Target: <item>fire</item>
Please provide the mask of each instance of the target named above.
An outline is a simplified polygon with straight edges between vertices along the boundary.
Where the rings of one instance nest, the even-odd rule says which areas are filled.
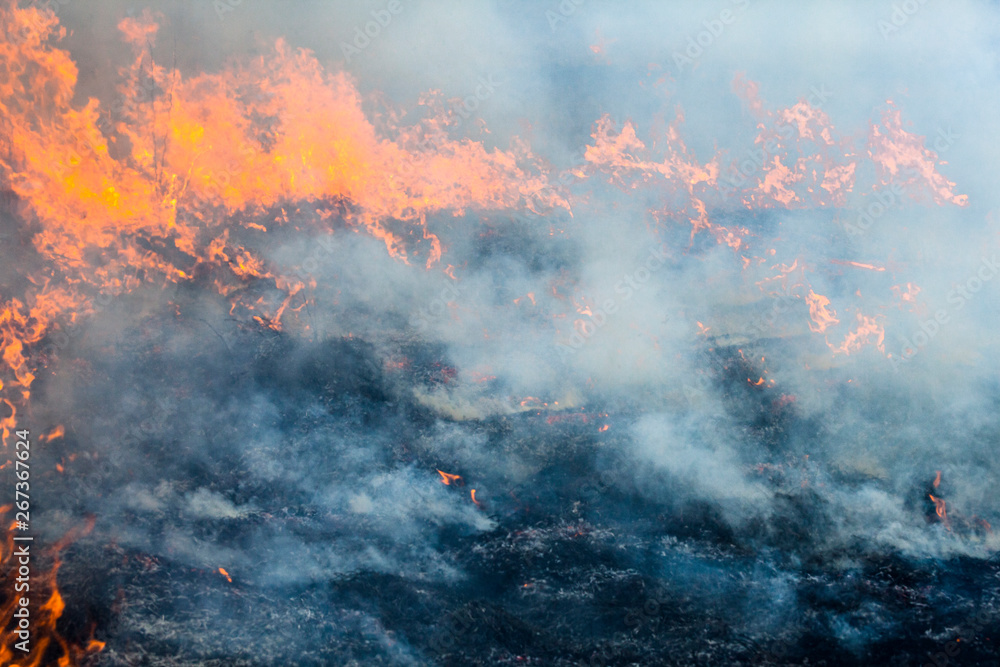
[[[874,265],[875,264],[857,262],[853,261],[832,259],[830,263],[838,265],[849,266],[880,272],[886,271],[885,267]]]
[[[127,293],[142,285],[163,286],[206,275],[237,313],[277,331],[312,297],[302,294],[316,283],[293,276],[300,267],[272,265],[236,240],[239,225],[256,234],[290,224],[294,209],[284,209],[272,224],[262,225],[255,219],[285,202],[312,202],[317,214],[301,223],[311,235],[330,233],[336,214],[349,227],[380,239],[389,255],[407,264],[416,259],[429,268],[441,261],[443,249],[429,219],[435,215],[517,207],[540,211],[570,206],[541,172],[526,145],[516,141],[507,151],[449,136],[449,118],[443,103],[432,96],[424,100],[430,113],[412,126],[370,121],[362,109],[362,96],[348,74],[325,72],[314,55],[277,40],[268,56],[188,79],[152,58],[158,27],[153,13],[124,19],[117,25],[134,58],[121,72],[118,101],[108,106],[93,98],[80,106],[75,100],[78,70],[67,51],[56,46],[66,33],[53,12],[0,0],[0,99],[0,126],[7,141],[0,155],[0,188],[17,196],[17,217],[32,228],[32,267],[24,294],[0,296],[0,431],[6,447],[38,372],[34,346],[50,334],[95,312],[107,298]],[[64,665],[104,645],[93,640],[85,650],[68,645],[55,630],[64,603],[55,585],[55,568],[39,582],[53,591],[37,617],[37,666],[50,642],[61,644]],[[272,286],[271,296],[246,298],[243,289],[261,282]],[[5,635],[0,664],[11,664],[10,637]],[[43,444],[63,435],[61,427],[38,441]],[[10,549],[4,549],[3,569],[10,569]],[[442,473],[445,483],[461,478]]]
[[[38,437],[38,442],[49,442],[56,439],[64,437],[65,433],[65,429],[61,424],[53,429],[48,433]]]
[[[811,288],[806,298],[812,321],[809,325],[810,330],[816,333],[823,333],[830,325],[839,323],[835,312],[828,311],[827,306],[831,303],[827,297],[814,293]]]
[[[805,282],[805,267],[799,265],[799,260],[797,257],[790,265],[782,264],[776,264],[770,267],[770,271],[776,271],[777,275],[768,277],[756,283],[759,288],[769,294],[774,295],[780,293],[798,295],[796,289],[803,286]],[[777,283],[780,287],[779,291],[767,290],[771,283]]]
[[[270,56],[187,79],[152,59],[158,18],[150,13],[123,19],[117,27],[135,57],[121,72],[120,100],[109,108],[92,98],[81,108],[73,103],[78,71],[68,53],[55,45],[65,34],[53,13],[0,0],[0,17],[8,37],[0,42],[1,125],[10,142],[0,158],[0,188],[14,192],[21,202],[20,216],[39,229],[31,239],[43,265],[26,294],[0,302],[0,356],[3,362],[3,437],[8,436],[18,406],[27,402],[35,375],[30,348],[54,328],[94,312],[98,292],[114,296],[138,287],[188,281],[209,270],[217,289],[251,314],[258,324],[278,331],[307,282],[290,276],[297,267],[272,266],[233,239],[230,223],[268,233],[253,217],[289,200],[315,202],[316,215],[303,223],[314,233],[328,232],[333,215],[382,241],[390,255],[408,263],[417,255],[428,268],[438,263],[443,249],[428,220],[435,213],[522,207],[540,211],[569,205],[538,171],[527,145],[516,143],[508,150],[488,149],[481,143],[449,138],[446,108],[432,97],[424,101],[431,114],[414,126],[376,125],[362,111],[362,96],[346,73],[327,73],[310,53],[276,41]],[[259,280],[273,285],[275,296],[247,305],[240,290]],[[275,226],[290,225],[290,209],[282,209]]]
[[[907,281],[905,289],[897,285],[891,288],[895,298],[900,302],[899,306],[901,309],[905,303],[909,308],[912,312],[919,312],[922,310],[917,303],[917,295],[921,292],[921,288]]]
[[[536,397],[529,396],[519,402],[521,407],[529,408],[537,408],[548,407],[549,404]]]
[[[841,353],[847,355],[861,350],[867,343],[874,342],[880,353],[885,354],[884,343],[885,334],[884,328],[879,322],[879,317],[868,317],[858,312],[857,319],[859,324],[856,330],[848,333],[841,345],[836,347],[828,343],[835,355]]]
[[[842,206],[855,186],[857,161],[855,152],[848,139],[839,138],[830,119],[820,108],[824,98],[823,91],[813,91],[813,96],[785,109],[771,111],[766,109],[757,84],[737,74],[732,83],[733,92],[743,98],[751,114],[758,119],[759,132],[755,140],[755,148],[750,159],[735,165],[736,176],[732,177],[730,187],[741,191],[744,204],[748,207]]]
[[[20,664],[26,667],[39,667],[53,643],[58,645],[60,654],[55,664],[65,667],[76,664],[84,655],[102,650],[105,643],[91,639],[85,647],[74,645],[62,636],[57,625],[66,606],[57,585],[57,577],[61,562],[59,554],[78,538],[90,532],[93,528],[95,520],[91,518],[84,526],[70,531],[45,551],[33,554],[32,565],[37,568],[37,558],[51,559],[52,563],[48,571],[38,574],[33,570],[30,582],[32,599],[46,597],[44,602],[31,610],[32,630],[31,652],[26,655],[12,647],[19,640],[15,630],[4,631],[0,637],[0,665]],[[0,569],[12,570],[16,561],[15,555],[14,524],[8,529],[5,542],[0,549]],[[18,604],[18,596],[13,594],[0,605],[0,617],[11,619]],[[14,507],[7,505],[0,508],[0,516],[6,515]]]
[[[951,530],[949,521],[946,510],[946,504],[944,500],[936,497],[932,494],[929,494],[929,497],[934,504],[936,514],[948,530]]]
[[[462,479],[461,476],[453,474],[446,473],[438,469],[437,472],[441,475],[442,479],[442,483],[446,485],[451,485],[453,481],[454,483]]]
[[[646,144],[637,137],[634,124],[627,122],[619,129],[609,116],[600,118],[592,135],[595,144],[587,147],[585,157],[589,164],[611,173],[611,181],[623,186],[633,176],[646,180],[655,175],[661,178],[665,188],[678,197],[679,204],[664,213],[686,217],[691,225],[691,239],[701,230],[711,233],[718,243],[725,243],[736,250],[742,246],[746,230],[725,228],[709,221],[706,206],[700,193],[702,189],[716,187],[719,174],[718,157],[701,164],[683,142],[679,130],[684,121],[683,112],[678,108],[675,121],[665,129],[666,147],[662,161],[657,161],[648,155]]]
[[[903,129],[900,110],[896,108],[892,101],[888,100],[882,115],[882,125],[872,124],[869,135],[868,154],[879,172],[881,186],[886,187],[893,183],[901,186],[909,197],[915,201],[928,199],[939,205],[952,204],[963,207],[968,205],[968,196],[955,194],[953,190],[955,183],[948,180],[937,171],[938,158],[935,152],[924,147],[924,137],[913,134]]]
[[[535,294],[532,291],[526,294],[527,299],[531,301],[530,302],[532,306],[536,306]],[[520,305],[522,301],[523,301],[525,297],[518,297],[513,300],[514,305]]]
[[[928,494],[928,496],[935,506],[935,513],[947,530],[951,530],[950,522],[947,514],[946,501],[932,494]],[[941,481],[942,472],[938,470],[932,485],[935,491],[938,489]]]
[[[200,276],[230,302],[230,313],[277,332],[291,326],[317,286],[306,266],[276,265],[239,240],[293,227],[321,240],[343,226],[378,240],[391,258],[431,268],[446,264],[435,218],[477,211],[572,209],[568,193],[554,185],[527,144],[518,139],[505,150],[453,135],[453,122],[440,95],[428,93],[419,103],[427,112],[410,126],[393,110],[366,115],[366,100],[348,73],[326,71],[314,55],[278,40],[265,56],[188,78],[152,58],[158,31],[155,14],[123,19],[117,26],[133,57],[120,72],[119,103],[77,102],[77,66],[58,43],[66,34],[53,12],[0,0],[0,100],[0,126],[7,141],[0,153],[0,188],[17,195],[19,222],[35,231],[25,252],[36,265],[24,270],[24,293],[0,295],[0,430],[5,448],[41,367],[37,347],[50,335],[99,311],[103,301],[139,288],[191,283]],[[866,151],[840,135],[818,104],[804,100],[784,109],[767,109],[756,84],[737,75],[732,84],[758,125],[752,170],[735,158],[738,182],[727,176],[734,159],[720,151],[699,158],[683,139],[684,111],[644,141],[633,122],[616,123],[609,115],[596,120],[579,179],[598,173],[622,189],[656,188],[663,205],[650,215],[662,224],[682,219],[692,241],[701,232],[732,249],[745,269],[773,261],[752,255],[748,230],[712,222],[707,211],[730,200],[748,208],[842,207],[852,192],[900,184],[910,199],[963,207],[969,202],[938,170],[938,156],[904,128],[900,111],[890,103],[870,129]],[[56,629],[65,605],[56,583],[59,551],[68,544],[65,537],[54,552],[55,564],[38,582],[48,595],[35,618],[39,637],[31,665],[38,665],[53,642],[61,648],[60,665],[105,646],[92,639],[85,649],[69,644]],[[772,265],[779,273],[756,284],[778,283],[808,303],[813,333],[823,333],[840,322],[827,297],[814,292],[805,281],[806,261]],[[848,355],[873,342],[884,354],[883,321],[857,313],[857,326],[833,352]],[[0,564],[5,573],[12,568],[13,537],[9,531]],[[861,182],[860,159],[874,164],[877,182]],[[0,644],[0,665],[13,662],[9,632]],[[832,259],[833,263],[884,273],[885,266]],[[549,408],[549,403],[530,396],[519,402],[526,409]],[[442,484],[460,486],[463,477],[438,470]],[[896,298],[912,304],[919,290],[909,284]],[[949,527],[944,501],[930,495],[940,519]],[[66,435],[60,425],[37,440],[43,444]],[[552,415],[547,421],[590,420],[587,415]],[[533,291],[513,303],[539,307]],[[581,301],[576,312],[593,318],[593,306]],[[386,369],[408,369],[409,360],[392,360]],[[591,50],[603,56],[608,44],[600,40]],[[455,280],[454,263],[438,269]],[[440,371],[445,382],[456,376],[451,368]],[[266,285],[265,297],[249,289]],[[701,336],[712,329],[697,322]],[[475,382],[496,379],[481,373]],[[0,609],[12,613],[9,600]]]

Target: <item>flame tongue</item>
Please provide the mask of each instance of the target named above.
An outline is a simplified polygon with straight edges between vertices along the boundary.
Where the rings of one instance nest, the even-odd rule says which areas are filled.
[[[929,499],[934,503],[935,509],[935,514],[948,531],[951,531],[950,521],[947,513],[945,500],[932,494],[928,494]],[[938,470],[932,484],[933,489],[936,491],[939,487],[941,482],[942,472]]]
[[[936,497],[932,494],[929,494],[929,498],[935,504],[935,513],[950,532],[951,529],[946,510],[946,503],[943,499]]]
[[[442,476],[441,482],[446,485],[451,485],[453,482],[456,483],[460,482],[462,479],[460,475],[446,473],[440,470],[436,471]]]
[[[838,324],[839,320],[836,317],[836,313],[828,310],[827,307],[830,303],[829,299],[822,295],[816,294],[810,289],[809,293],[806,299],[809,309],[812,321],[809,325],[810,330],[817,333],[822,333],[832,324]]]
[[[281,295],[273,303],[250,307],[260,323],[275,329],[304,282],[289,276],[293,267],[271,266],[235,241],[226,226],[235,212],[261,213],[287,201],[327,202],[307,224],[315,233],[328,228],[329,209],[339,209],[345,220],[383,241],[389,254],[406,262],[416,252],[429,268],[439,261],[443,249],[427,218],[436,212],[517,207],[548,208],[569,206],[536,170],[535,159],[522,142],[507,150],[488,150],[480,143],[449,139],[444,109],[416,126],[375,128],[362,111],[360,94],[346,73],[326,74],[315,58],[278,40],[271,57],[188,79],[154,62],[151,49],[158,30],[152,14],[122,20],[119,29],[136,54],[131,65],[122,71],[121,109],[103,110],[96,99],[80,110],[72,105],[78,70],[67,53],[51,44],[64,33],[53,14],[0,1],[0,20],[25,39],[0,41],[0,97],[0,126],[11,139],[11,149],[0,155],[0,187],[12,190],[24,203],[23,214],[39,225],[32,242],[43,260],[41,287],[0,306],[0,353],[22,393],[6,400],[10,408],[25,400],[34,375],[25,350],[56,323],[91,311],[98,290],[115,295],[144,283],[160,284],[190,280],[203,269],[214,273],[219,292],[230,295],[254,281],[270,281]],[[256,230],[265,229],[249,215],[235,218]],[[112,157],[110,143],[122,148]]]
[[[65,603],[57,585],[57,577],[61,564],[60,553],[76,540],[93,529],[95,521],[92,516],[84,525],[70,531],[44,552],[33,553],[32,564],[37,567],[39,557],[51,558],[52,564],[47,571],[37,575],[33,570],[30,581],[32,600],[49,595],[36,611],[31,610],[32,626],[31,652],[26,656],[12,648],[19,639],[16,630],[5,631],[0,639],[0,664],[7,665],[17,664],[39,666],[48,653],[51,644],[57,643],[61,652],[56,664],[65,667],[77,663],[85,654],[102,650],[105,643],[91,639],[85,648],[71,644],[59,632],[57,626],[65,608]],[[13,570],[16,561],[14,535],[16,523],[10,523],[5,543],[0,552],[0,569]],[[0,607],[0,616],[11,619],[19,601],[17,595],[11,595]],[[0,516],[7,516],[13,507],[9,505],[0,508]],[[21,547],[25,542],[18,542]]]
[[[32,348],[59,326],[94,313],[99,295],[118,295],[148,284],[154,287],[204,278],[246,319],[277,332],[308,302],[316,281],[243,245],[245,239],[292,228],[316,237],[341,224],[379,240],[390,257],[431,268],[445,263],[435,217],[481,211],[570,209],[569,196],[554,188],[527,144],[515,140],[507,150],[489,149],[482,143],[450,138],[450,119],[437,95],[420,100],[429,113],[426,119],[405,127],[391,111],[372,121],[364,111],[362,95],[348,74],[326,72],[314,56],[278,40],[269,56],[189,78],[154,61],[152,47],[159,31],[152,13],[122,20],[118,27],[134,56],[121,73],[121,110],[104,108],[98,100],[74,106],[78,70],[67,52],[53,46],[65,33],[53,13],[0,0],[0,18],[8,34],[0,42],[0,128],[10,140],[0,155],[0,188],[17,194],[34,251],[23,293],[0,300],[0,427],[6,446],[19,410],[27,406],[40,364]],[[843,207],[854,193],[901,185],[909,200],[964,207],[969,199],[937,171],[937,155],[923,147],[923,138],[904,131],[900,113],[891,103],[868,134],[867,151],[839,135],[822,109],[803,101],[784,109],[767,110],[756,85],[738,76],[732,84],[758,123],[754,146],[762,149],[759,162],[736,183],[727,179],[723,152],[699,158],[683,139],[684,113],[679,109],[658,140],[642,140],[632,122],[617,124],[608,116],[597,119],[578,179],[600,174],[628,192],[643,187],[657,188],[663,206],[649,214],[659,224],[681,219],[692,240],[701,233],[741,254],[744,270],[766,264],[781,274],[760,281],[761,289],[775,281],[808,305],[812,333],[842,337],[841,344],[827,343],[833,355],[850,355],[871,344],[884,353],[884,315],[865,315],[836,299],[840,314],[857,312],[853,330],[805,279],[807,261],[785,264],[754,254],[748,230],[711,221],[708,211],[736,192],[736,203],[750,208]],[[59,644],[64,665],[83,654],[56,631],[65,604],[56,584],[59,558],[39,583],[47,594],[38,609],[37,664]],[[582,337],[597,318],[600,302],[579,298],[572,321]],[[930,497],[941,524],[952,530],[945,501],[936,494],[942,477],[938,470]],[[894,266],[843,259],[830,263],[882,274]],[[545,299],[527,291],[513,302],[525,311],[543,310]],[[528,395],[519,404],[527,411],[565,409]],[[920,289],[906,282],[906,292],[894,287],[897,300],[914,307]],[[548,424],[594,419],[586,413],[547,414]],[[0,664],[13,663],[9,633],[0,646]],[[464,487],[463,477],[438,470],[443,485]],[[0,562],[7,572],[13,565],[10,532]],[[61,426],[38,440],[42,444],[65,435]],[[702,337],[722,328],[697,322]],[[749,386],[775,386],[761,374]],[[92,639],[85,651],[101,650],[104,644]],[[956,531],[961,530],[961,514],[952,507]],[[470,501],[485,511],[473,488]],[[250,291],[266,284],[269,296]],[[877,181],[859,182],[871,170]],[[442,374],[447,382],[456,376],[451,368]],[[862,158],[875,169],[857,169]],[[795,400],[782,394],[777,406]],[[216,570],[232,584],[227,569]],[[443,271],[454,279],[452,264]]]

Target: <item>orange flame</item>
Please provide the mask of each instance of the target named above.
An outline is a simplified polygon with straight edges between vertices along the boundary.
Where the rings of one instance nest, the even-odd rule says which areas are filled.
[[[57,627],[58,622],[65,608],[65,604],[57,586],[57,576],[61,563],[59,554],[74,541],[92,530],[95,522],[91,517],[84,526],[70,531],[46,551],[31,554],[33,564],[37,567],[38,559],[52,559],[53,563],[49,571],[31,577],[31,594],[41,597],[47,592],[48,597],[37,609],[30,612],[32,620],[32,639],[30,645],[30,652],[26,655],[12,647],[19,639],[14,629],[0,633],[0,664],[7,665],[18,664],[28,667],[39,667],[53,643],[57,643],[61,652],[55,663],[63,667],[75,664],[86,654],[103,649],[104,643],[92,639],[85,648],[72,644],[62,636]],[[0,549],[0,568],[6,571],[13,569],[15,562],[15,545],[12,525],[6,536],[5,544]],[[19,596],[12,595],[0,605],[0,618],[11,619],[19,602]],[[13,507],[9,505],[0,507],[0,515],[8,513]]]
[[[61,424],[53,429],[48,434],[44,434],[38,438],[38,442],[48,442],[65,436],[65,429]]]
[[[851,266],[858,268],[866,269],[880,272],[884,272],[886,268],[868,263],[864,263],[852,261],[832,259],[830,263],[838,265]]]
[[[929,498],[934,502],[936,514],[948,530],[951,530],[949,521],[946,510],[946,504],[944,500],[936,497],[932,494],[929,494]]]
[[[900,110],[889,100],[883,113],[881,126],[873,124],[870,131],[868,152],[878,171],[883,187],[894,183],[902,187],[913,200],[929,199],[938,205],[951,204],[963,207],[968,205],[968,196],[954,194],[955,183],[948,180],[937,171],[938,160],[935,152],[924,147],[924,137],[913,134],[903,129]]]
[[[816,333],[820,333],[826,330],[830,325],[839,323],[835,312],[828,311],[826,307],[830,304],[829,299],[822,295],[817,294],[810,289],[806,299],[809,309],[812,321],[809,325],[810,330]]]
[[[122,71],[121,104],[109,109],[93,98],[82,109],[74,105],[78,70],[67,52],[54,45],[65,33],[53,13],[0,0],[0,22],[7,28],[0,40],[0,126],[9,140],[0,157],[0,189],[16,194],[20,217],[39,230],[30,237],[44,265],[25,295],[0,302],[0,382],[3,435],[8,436],[18,406],[27,401],[35,373],[29,349],[54,328],[93,312],[98,291],[117,296],[145,283],[187,282],[209,270],[217,290],[248,310],[258,324],[278,331],[291,311],[291,300],[312,281],[288,277],[295,268],[271,265],[230,238],[231,223],[266,234],[268,228],[253,219],[286,201],[315,202],[316,215],[302,223],[315,233],[329,232],[333,215],[383,241],[389,254],[405,262],[418,255],[429,268],[440,261],[443,246],[428,224],[428,215],[444,211],[569,207],[537,167],[537,161],[522,141],[505,151],[448,136],[448,110],[432,97],[423,101],[431,113],[414,126],[399,126],[392,114],[378,128],[363,112],[361,95],[346,73],[328,74],[311,54],[277,41],[270,56],[187,79],[152,59],[157,27],[153,13],[122,20],[118,27],[135,57]],[[269,281],[279,294],[249,306],[239,292],[254,281]],[[283,209],[274,224],[287,226],[296,210]]]
[[[859,351],[867,344],[874,341],[877,348],[881,353],[885,355],[884,344],[885,332],[877,317],[868,317],[858,312],[857,317],[859,324],[856,330],[847,334],[842,344],[836,347],[828,343],[834,354],[842,353],[846,355]]]
[[[457,475],[451,474],[446,473],[438,469],[437,472],[441,475],[443,484],[448,485],[455,481],[462,480],[461,476]]]

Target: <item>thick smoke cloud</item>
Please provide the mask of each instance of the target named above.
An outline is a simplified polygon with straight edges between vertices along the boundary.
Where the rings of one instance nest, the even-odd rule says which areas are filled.
[[[214,576],[220,566],[283,614],[312,605],[330,610],[295,646],[344,645],[343,660],[383,656],[388,664],[426,664],[444,652],[386,630],[399,620],[370,602],[371,586],[415,585],[398,598],[414,608],[490,568],[488,559],[531,550],[511,516],[547,517],[538,543],[562,544],[569,525],[590,525],[588,549],[633,558],[635,542],[661,545],[629,565],[668,586],[631,597],[713,607],[715,598],[737,599],[730,612],[748,637],[801,638],[795,589],[809,577],[801,563],[829,559],[828,573],[853,573],[865,557],[984,560],[1000,546],[1000,538],[982,527],[1000,516],[995,480],[998,257],[997,51],[1000,9],[988,2],[656,2],[564,1],[297,3],[221,0],[211,3],[164,2],[156,57],[189,75],[268,53],[277,37],[312,51],[327,70],[349,72],[373,116],[388,108],[418,119],[432,97],[453,114],[452,136],[503,149],[523,140],[541,160],[571,210],[440,211],[427,221],[445,249],[438,267],[390,258],[383,242],[344,224],[324,232],[278,229],[257,249],[268,264],[315,282],[280,333],[234,316],[206,278],[172,288],[139,288],[78,325],[31,399],[36,422],[69,425],[69,436],[50,450],[51,464],[78,453],[44,516],[53,536],[91,513],[98,522],[79,552],[106,559],[101,545]],[[757,83],[764,110],[784,109],[811,97],[857,162],[857,187],[837,206],[746,207],[738,196],[704,195],[712,223],[748,230],[738,250],[692,230],[684,192],[654,172],[619,175],[583,157],[605,115],[620,129],[629,121],[652,155],[662,160],[671,123],[699,166],[719,157],[722,173],[756,155],[760,116],[734,86],[736,76]],[[69,1],[57,7],[81,74],[77,97],[114,101],[115,72],[129,52],[105,36],[140,3]],[[868,139],[888,107],[942,161],[935,167],[969,206],[935,205],[918,186],[878,187]],[[130,639],[183,647],[201,618],[239,619],[263,633],[269,621],[225,606],[221,578],[168,629],[148,625],[159,611],[151,604],[121,618]],[[838,649],[857,655],[894,630],[869,616],[831,611],[825,622]],[[202,640],[197,656],[239,656],[249,645],[273,662],[280,655],[240,629]],[[885,337],[849,354],[834,352],[863,316],[878,318]],[[828,298],[840,325],[817,333],[805,297],[810,291]],[[733,546],[737,553],[693,554],[699,539]],[[936,519],[931,493],[947,499],[950,523]],[[578,577],[563,592],[597,605]],[[432,635],[451,625],[434,617],[421,622]],[[870,204],[887,191],[894,194],[874,216]],[[447,636],[478,637],[475,623]],[[302,220],[315,215],[311,202],[299,202]],[[445,486],[438,470],[463,477]],[[285,615],[282,633],[302,619]]]

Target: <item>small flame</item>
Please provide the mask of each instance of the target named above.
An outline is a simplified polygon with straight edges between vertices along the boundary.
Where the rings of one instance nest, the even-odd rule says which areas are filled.
[[[946,502],[942,499],[936,497],[932,494],[928,495],[935,505],[935,511],[937,515],[948,530],[951,530],[946,508]]]
[[[838,347],[828,343],[834,354],[842,353],[846,355],[859,351],[868,343],[873,341],[880,352],[885,355],[884,343],[885,333],[884,328],[880,323],[880,316],[869,317],[857,312],[858,326],[856,330],[847,334],[842,344]]]
[[[476,504],[477,506],[481,506],[481,504],[476,498],[476,489],[471,489],[471,496],[472,502]]]
[[[228,572],[223,568],[219,566],[218,571],[218,572],[224,576],[230,584],[231,582],[232,584],[232,579]]]
[[[817,294],[810,289],[809,293],[806,299],[809,309],[812,321],[809,325],[810,330],[816,333],[823,333],[830,325],[839,323],[835,313],[826,308],[830,303],[829,299],[823,295]]]
[[[446,473],[438,469],[437,471],[442,477],[442,483],[446,485],[451,485],[451,482],[461,480],[461,476],[453,474]]]
[[[829,263],[840,265],[849,266],[881,272],[886,271],[886,268],[867,263],[863,263],[852,261],[832,259]]]
[[[520,402],[521,407],[547,407],[549,403],[545,402],[544,403],[541,399],[534,397],[529,396]]]
[[[45,434],[39,437],[39,442],[48,442],[64,436],[65,434],[65,430],[63,426],[59,425],[47,434]]]

